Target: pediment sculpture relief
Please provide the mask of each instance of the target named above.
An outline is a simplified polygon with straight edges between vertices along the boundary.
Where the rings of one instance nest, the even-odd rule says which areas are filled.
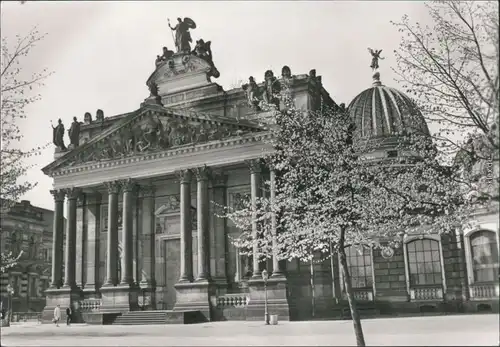
[[[184,119],[176,119],[168,117],[158,117],[148,116],[146,119],[135,125],[126,127],[120,130],[114,135],[98,143],[86,152],[80,155],[76,162],[82,162],[95,161],[121,158],[147,152],[167,149],[188,144],[195,144],[218,140],[237,135],[241,135],[244,131],[219,125],[203,123],[198,123]]]

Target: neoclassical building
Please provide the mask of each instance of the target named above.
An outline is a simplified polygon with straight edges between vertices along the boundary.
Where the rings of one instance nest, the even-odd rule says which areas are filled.
[[[280,319],[307,319],[320,316],[341,317],[346,306],[343,284],[337,260],[311,264],[295,261],[283,263],[274,259],[265,263],[242,256],[231,241],[239,232],[230,222],[215,215],[219,206],[238,207],[242,200],[269,193],[261,182],[274,178],[274,172],[259,159],[270,150],[268,128],[273,125],[273,115],[283,107],[281,100],[282,93],[291,93],[297,107],[310,110],[339,106],[331,99],[315,69],[304,75],[293,75],[289,67],[284,66],[278,79],[271,70],[264,73],[264,82],[258,84],[252,76],[243,87],[226,91],[211,79],[220,76],[213,63],[210,45],[199,47],[192,52],[167,53],[157,59],[156,68],[146,82],[151,94],[136,111],[109,117],[98,109],[95,120],[86,112],[83,123],[72,124],[71,143],[66,150],[56,127],[54,131],[55,159],[42,170],[53,179],[54,213],[53,250],[61,249],[64,234],[66,239],[65,260],[60,252],[53,253],[51,285],[46,291],[47,299],[44,320],[50,321],[54,306],[72,306],[81,320],[98,323],[125,323],[128,317],[136,322],[150,314],[163,314],[162,322],[184,322],[190,320],[262,319],[264,312],[264,282],[261,274],[264,267],[271,274],[267,283],[270,313],[279,314]],[[457,310],[467,302],[483,302],[491,308],[498,307],[498,280],[493,274],[498,268],[498,220],[487,219],[465,235],[425,236],[406,238],[403,245],[392,254],[349,251],[349,262],[357,298],[365,312],[388,314],[399,311],[416,313],[427,310]],[[350,111],[382,136],[395,134],[394,124],[404,128],[408,104],[402,92],[383,86],[380,81],[353,100]],[[390,150],[382,149],[378,155],[393,155]],[[65,205],[67,216],[66,228],[62,224]],[[59,272],[64,263],[64,276]]]
[[[13,312],[41,312],[45,305],[45,297],[44,292],[49,286],[52,251],[52,229],[53,211],[31,205],[30,201],[24,200],[16,203],[2,205],[11,205],[0,212],[0,232],[1,239],[0,246],[2,253],[12,252],[15,256],[20,255],[16,265],[0,275],[0,283],[2,306],[6,309],[9,305],[7,287],[9,283],[13,290],[10,302]]]

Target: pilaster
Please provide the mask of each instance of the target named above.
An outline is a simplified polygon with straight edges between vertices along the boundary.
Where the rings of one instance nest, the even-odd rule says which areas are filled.
[[[101,229],[100,223],[101,215],[100,217],[102,197],[101,194],[97,192],[93,192],[92,194],[87,194],[86,199],[85,212],[84,216],[86,220],[87,230],[85,243],[86,247],[85,280],[84,295],[91,297],[99,290],[99,267],[100,263],[99,254],[99,236]]]

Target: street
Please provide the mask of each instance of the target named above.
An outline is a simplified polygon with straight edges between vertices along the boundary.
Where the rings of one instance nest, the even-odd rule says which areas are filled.
[[[260,322],[236,322],[232,321],[187,325],[123,326],[67,325],[17,325],[2,329],[2,346],[91,346],[95,345],[108,346],[219,346],[310,345],[332,345],[336,346],[355,345],[355,340],[351,321],[280,322],[275,326],[266,326]],[[498,346],[499,338],[499,318],[497,314],[465,315],[367,319],[362,322],[367,345],[390,346],[428,346],[432,345],[449,346],[465,345],[474,346]]]

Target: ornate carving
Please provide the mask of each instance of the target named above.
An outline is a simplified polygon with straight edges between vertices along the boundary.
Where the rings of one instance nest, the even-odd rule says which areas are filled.
[[[58,189],[60,190],[50,190],[50,193],[53,195],[55,203],[56,202],[64,202],[65,197],[66,195],[66,191],[62,189]]]
[[[74,147],[78,147],[79,145],[80,129],[80,125],[81,125],[79,121],[77,121],[77,117],[73,117],[73,122],[68,132],[70,140],[70,145]]]
[[[211,171],[209,167],[205,166],[201,167],[200,167],[192,169],[196,177],[197,181],[201,181],[208,180]]]
[[[105,121],[104,120],[104,115],[103,110],[99,109],[96,112],[96,121],[101,122]]]
[[[127,179],[119,182],[124,193],[125,192],[133,192],[137,189],[137,185],[135,181],[131,179]]]
[[[187,169],[188,170],[180,170],[176,172],[177,177],[178,177],[181,184],[188,184],[190,183],[192,178],[192,174],[191,170]]]
[[[58,124],[55,128],[52,124],[53,132],[53,142],[59,150],[66,151],[67,149],[64,143],[64,126],[61,119],[58,119]]]
[[[73,188],[68,188],[66,189],[66,193],[68,200],[73,200],[77,199],[81,196],[82,192],[82,190],[81,188],[71,187]]]
[[[382,51],[383,50],[373,50],[370,48],[368,48],[368,50],[372,56],[372,59],[370,67],[373,71],[379,68],[379,64],[378,63],[379,59],[382,60],[386,58],[379,57]]]
[[[168,197],[167,195],[165,202],[161,204],[162,205],[155,209],[155,215],[159,215],[171,212],[180,210],[180,195],[169,195]]]
[[[249,168],[250,172],[253,173],[261,173],[262,171],[262,160],[260,159],[254,159],[250,160],[245,160],[245,162]]]
[[[104,184],[106,187],[108,191],[108,194],[119,194],[121,187],[121,185],[119,181],[113,181],[109,182],[104,182]]]

